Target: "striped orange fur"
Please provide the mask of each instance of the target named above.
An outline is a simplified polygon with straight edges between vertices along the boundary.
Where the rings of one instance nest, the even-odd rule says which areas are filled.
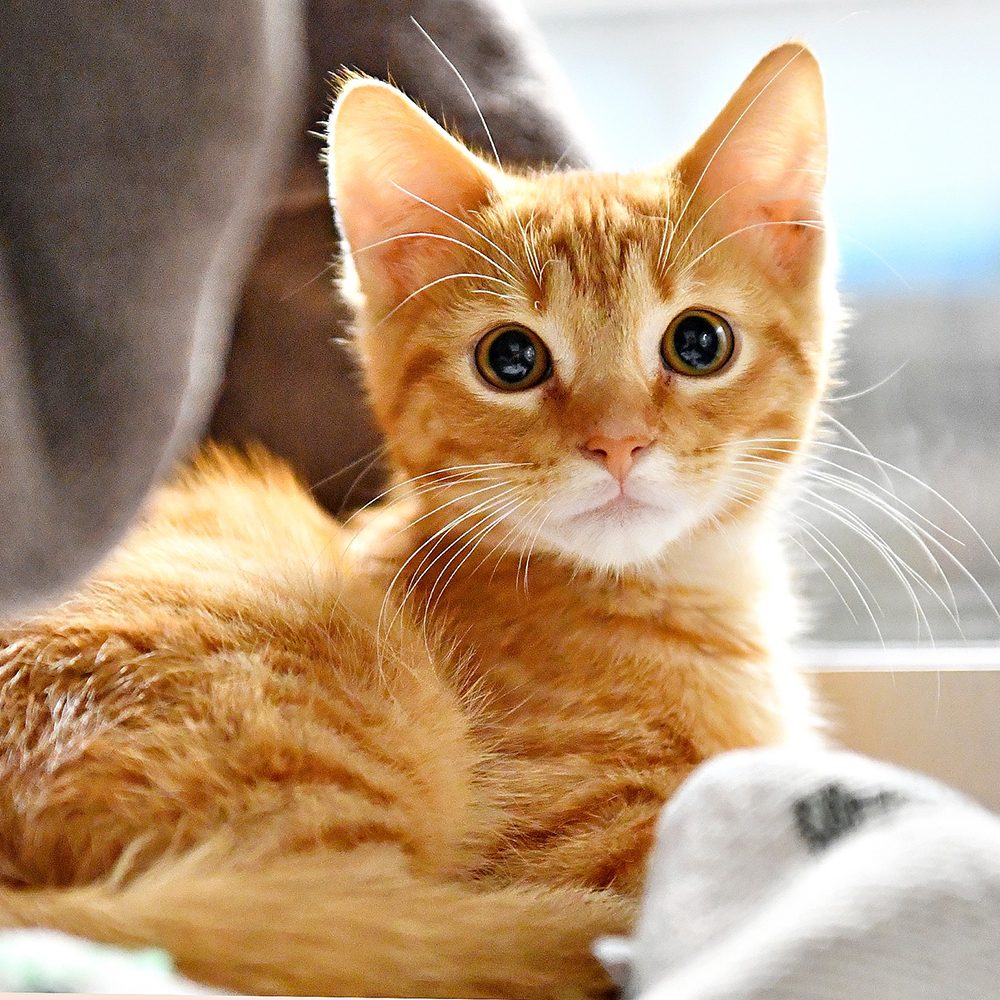
[[[828,381],[837,307],[830,290],[822,206],[825,141],[821,81],[812,55],[789,44],[765,57],[692,150],[665,167],[636,174],[510,173],[468,151],[390,86],[358,78],[346,81],[331,122],[331,186],[351,261],[345,281],[357,303],[357,347],[398,478],[383,505],[340,525],[320,511],[288,470],[262,453],[241,457],[212,449],[155,497],[141,525],[90,581],[58,607],[3,627],[0,679],[0,924],[50,926],[109,942],[167,947],[186,974],[227,990],[255,993],[525,997],[600,996],[611,987],[589,952],[593,937],[629,926],[657,812],[699,761],[730,748],[817,738],[808,691],[785,657],[795,615],[782,553],[781,509]],[[487,347],[497,330],[511,358],[548,359],[524,385],[504,382]],[[664,334],[691,312],[695,340],[670,342],[694,361],[678,363]],[[726,337],[704,326],[706,314],[733,342],[717,371],[697,368]]]

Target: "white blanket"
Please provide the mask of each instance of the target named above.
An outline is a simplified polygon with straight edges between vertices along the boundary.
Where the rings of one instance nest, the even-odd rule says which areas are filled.
[[[954,792],[924,778],[850,754],[756,750],[727,754],[701,767],[665,808],[659,826],[641,916],[632,939],[602,939],[594,948],[622,986],[626,1000],[995,1000],[1000,996],[1000,820]]]

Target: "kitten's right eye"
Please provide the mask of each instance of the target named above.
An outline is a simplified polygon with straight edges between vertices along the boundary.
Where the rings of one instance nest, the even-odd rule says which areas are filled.
[[[532,388],[546,379],[551,371],[551,357],[545,345],[537,335],[527,328],[514,325],[505,325],[489,332],[478,343],[475,352],[476,365],[480,373],[492,386],[505,391],[517,391]]]

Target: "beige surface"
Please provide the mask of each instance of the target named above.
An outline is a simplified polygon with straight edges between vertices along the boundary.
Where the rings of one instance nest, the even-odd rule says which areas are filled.
[[[817,687],[827,706],[835,739],[847,748],[929,774],[969,794],[993,810],[1000,811],[1000,671],[986,670],[956,671],[876,671],[849,671],[817,674]]]

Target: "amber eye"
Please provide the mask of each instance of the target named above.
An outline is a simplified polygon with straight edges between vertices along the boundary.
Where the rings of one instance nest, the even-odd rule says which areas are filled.
[[[731,327],[725,319],[711,311],[692,309],[679,314],[670,324],[661,342],[661,354],[665,364],[679,373],[692,376],[708,375],[718,371],[731,359],[734,348],[734,339]]]
[[[489,383],[498,389],[512,391],[529,389],[539,384],[551,373],[551,361],[549,352],[539,337],[527,328],[507,324],[488,333],[477,344],[475,355],[478,370]]]

